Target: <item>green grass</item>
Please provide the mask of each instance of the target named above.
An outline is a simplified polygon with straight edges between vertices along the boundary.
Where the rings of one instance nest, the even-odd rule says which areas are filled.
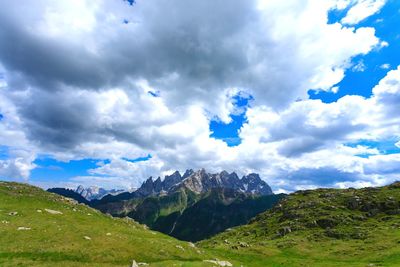
[[[271,210],[257,216],[247,225],[231,229],[199,244],[203,248],[214,249],[213,252],[237,260],[245,266],[400,266],[400,183],[381,188],[349,189],[345,190],[325,189],[303,191],[292,194]],[[290,232],[283,233],[285,228],[290,228]]]
[[[400,266],[400,183],[381,188],[351,189],[342,190],[324,189],[297,192],[288,196],[272,209],[253,218],[249,224],[230,229],[210,239],[200,242],[194,247],[190,244],[150,230],[130,219],[113,218],[88,207],[54,194],[48,193],[38,188],[21,184],[0,182],[0,266],[130,266],[132,260],[148,263],[152,266],[214,266],[203,261],[217,258],[231,262],[235,266],[261,267],[268,266],[319,266],[323,267],[360,266]],[[50,214],[44,209],[58,210],[63,214]],[[18,230],[18,227],[27,227],[31,230]],[[12,212],[18,212],[17,216],[8,214]],[[85,236],[92,238],[86,241]],[[282,231],[290,227],[290,231]]]
[[[0,182],[0,266],[130,266],[133,259],[139,262],[145,262],[153,266],[211,266],[202,260],[214,258],[209,252],[192,246],[186,242],[182,242],[157,232],[152,231],[130,219],[119,219],[110,217],[86,206],[78,204],[70,200],[28,185]],[[63,214],[50,214],[44,209],[58,210]],[[31,230],[18,230],[19,226],[29,228]],[[8,214],[12,212],[18,212],[17,216]],[[85,236],[90,237],[90,240],[86,240]]]

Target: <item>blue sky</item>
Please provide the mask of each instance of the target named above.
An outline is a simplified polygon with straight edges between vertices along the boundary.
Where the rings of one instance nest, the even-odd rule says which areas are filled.
[[[395,166],[400,160],[399,98],[400,32],[400,2],[393,0],[315,1],[309,0],[299,5],[298,0],[290,0],[285,4],[274,1],[258,0],[216,3],[212,1],[160,3],[118,0],[92,4],[87,0],[77,3],[43,1],[40,5],[28,6],[22,11],[16,3],[0,7],[0,179],[25,181],[44,186],[99,185],[103,182],[110,187],[136,186],[149,176],[162,176],[176,170],[205,168],[212,172],[227,170],[244,174],[257,171],[276,191],[284,192],[319,186],[339,187],[381,185],[398,178]],[[337,175],[340,179],[317,178],[324,174]],[[45,10],[54,10],[58,16],[48,15]],[[303,174],[310,174],[314,179],[307,180]],[[28,32],[24,25],[32,25]],[[21,44],[17,50],[13,43]]]
[[[361,22],[355,27],[373,27],[376,31],[376,36],[389,43],[389,46],[369,53],[370,54],[357,56],[351,60],[356,64],[361,63],[365,65],[362,72],[352,69],[347,70],[344,79],[335,86],[339,87],[338,93],[315,91],[309,91],[311,99],[320,99],[327,103],[336,101],[343,96],[353,94],[368,97],[372,94],[372,89],[386,74],[388,70],[397,68],[400,63],[400,33],[400,29],[395,25],[400,25],[400,2],[393,0],[389,0],[379,13],[375,14]],[[339,21],[345,16],[344,12],[330,12],[330,23],[334,23]],[[388,64],[387,68],[383,68],[384,64]]]

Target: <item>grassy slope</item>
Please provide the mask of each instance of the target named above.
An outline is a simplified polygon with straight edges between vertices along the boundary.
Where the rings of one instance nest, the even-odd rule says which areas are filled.
[[[143,226],[131,220],[111,218],[93,209],[57,195],[46,192],[38,188],[21,184],[0,182],[0,266],[129,266],[133,259],[139,262],[146,262],[153,266],[210,266],[202,260],[213,258],[208,252],[191,246],[186,242],[181,242],[162,234],[148,230]],[[59,211],[64,214],[50,214],[44,210],[49,209]],[[32,228],[29,230],[18,230],[19,227]],[[12,212],[18,212],[17,216],[8,214]],[[85,240],[85,236],[89,236],[92,240]]]
[[[31,186],[0,182],[0,266],[128,266],[133,259],[139,262],[146,262],[153,266],[207,266],[203,260],[216,257],[228,260],[236,266],[342,266],[400,266],[400,183],[377,189],[372,188],[357,190],[351,189],[343,190],[323,189],[299,192],[291,195],[275,208],[256,217],[248,225],[237,227],[198,244],[199,249],[164,235],[147,230],[142,226],[130,220],[113,219],[85,206],[76,204],[66,199]],[[64,214],[50,214],[43,209],[59,210]],[[19,227],[30,227],[31,230],[17,230]],[[16,210],[18,215],[8,215]],[[86,240],[83,236],[89,236],[92,240]]]
[[[324,189],[298,192],[289,196],[273,209],[257,216],[247,225],[232,229],[198,244],[204,248],[213,248],[215,253],[235,258],[246,266],[400,266],[400,183],[381,188],[349,189],[344,190]]]

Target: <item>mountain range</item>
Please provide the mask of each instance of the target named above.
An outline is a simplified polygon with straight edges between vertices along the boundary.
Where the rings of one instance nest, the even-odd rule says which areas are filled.
[[[126,191],[125,190],[121,190],[115,189],[108,190],[100,187],[95,186],[85,187],[81,185],[79,185],[75,190],[75,192],[79,194],[87,200],[89,201],[97,199],[100,199],[107,195],[116,195]]]
[[[167,195],[180,190],[181,189],[187,189],[197,194],[205,193],[206,192],[213,188],[225,188],[232,189],[239,192],[257,195],[272,195],[273,193],[270,187],[266,182],[262,180],[258,174],[253,173],[244,176],[240,179],[235,172],[230,173],[223,171],[219,173],[213,174],[207,172],[203,169],[196,171],[188,168],[182,176],[179,171],[177,171],[170,175],[165,176],[163,180],[159,177],[155,180],[150,176],[135,192],[125,192],[115,195],[107,195],[97,201],[95,199],[94,203],[106,203],[113,202],[135,198],[143,198],[151,196],[156,196]]]
[[[74,199],[80,203],[89,204],[90,201],[102,199],[103,197],[108,195],[112,196],[120,194],[124,192],[128,192],[126,190],[122,190],[114,189],[109,190],[99,187],[95,186],[85,187],[81,185],[79,185],[75,190],[66,188],[49,188],[48,191],[54,193],[55,193]]]
[[[82,201],[82,190],[77,190],[73,193],[80,195],[76,198],[71,190],[49,189],[49,191],[73,198],[79,202],[89,205],[105,213],[118,217],[130,217],[141,223],[145,224],[153,229],[187,241],[197,241],[211,236],[231,227],[243,224],[256,215],[268,209],[285,196],[284,194],[274,195],[269,185],[261,179],[258,174],[252,173],[239,178],[235,172],[229,173],[225,171],[214,174],[208,173],[203,169],[196,171],[189,169],[182,175],[177,171],[170,175],[165,176],[163,180],[159,177],[155,180],[151,177],[144,182],[139,189],[133,192],[125,192],[118,194],[109,194],[100,199],[93,198],[89,201]],[[196,215],[194,220],[192,214]]]

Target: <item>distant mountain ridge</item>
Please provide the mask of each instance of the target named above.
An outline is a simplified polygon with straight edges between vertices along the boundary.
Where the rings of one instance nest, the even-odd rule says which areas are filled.
[[[89,200],[88,200],[80,194],[75,191],[71,189],[63,188],[51,188],[47,190],[48,192],[55,193],[59,195],[73,199],[80,203],[87,204],[89,204]]]
[[[151,177],[144,181],[140,187],[135,191],[131,192],[124,192],[117,194],[108,194],[100,198],[92,199],[92,204],[97,205],[106,203],[115,202],[137,198],[143,198],[151,196],[158,196],[167,195],[177,191],[181,188],[185,188],[197,194],[204,193],[213,188],[229,188],[239,192],[257,195],[272,195],[273,193],[271,188],[266,182],[262,180],[258,174],[252,173],[244,176],[240,179],[235,172],[229,173],[225,171],[215,174],[207,173],[204,168],[197,171],[188,168],[182,176],[179,171],[175,171],[173,174],[165,176],[162,181],[160,176],[155,180]]]
[[[245,175],[241,179],[235,172],[229,173],[225,171],[212,174],[203,169],[196,171],[189,169],[182,176],[178,170],[162,179],[159,177],[155,180],[151,177],[142,183],[139,189],[133,192],[125,192],[115,195],[109,194],[100,199],[94,198],[95,194],[99,194],[101,190],[90,190],[80,187],[73,193],[93,199],[86,204],[103,212],[118,217],[128,216],[139,222],[147,225],[151,228],[181,239],[189,241],[197,241],[211,236],[231,227],[243,224],[256,215],[272,207],[286,195],[274,195],[269,185],[257,174],[253,173]],[[55,192],[68,197],[73,197],[70,191],[59,191]]]
[[[87,200],[90,201],[96,199],[100,199],[107,195],[115,195],[120,193],[125,192],[125,190],[121,190],[115,189],[108,190],[100,187],[95,186],[91,186],[86,188],[84,186],[80,185],[75,189],[75,192],[79,194]]]

